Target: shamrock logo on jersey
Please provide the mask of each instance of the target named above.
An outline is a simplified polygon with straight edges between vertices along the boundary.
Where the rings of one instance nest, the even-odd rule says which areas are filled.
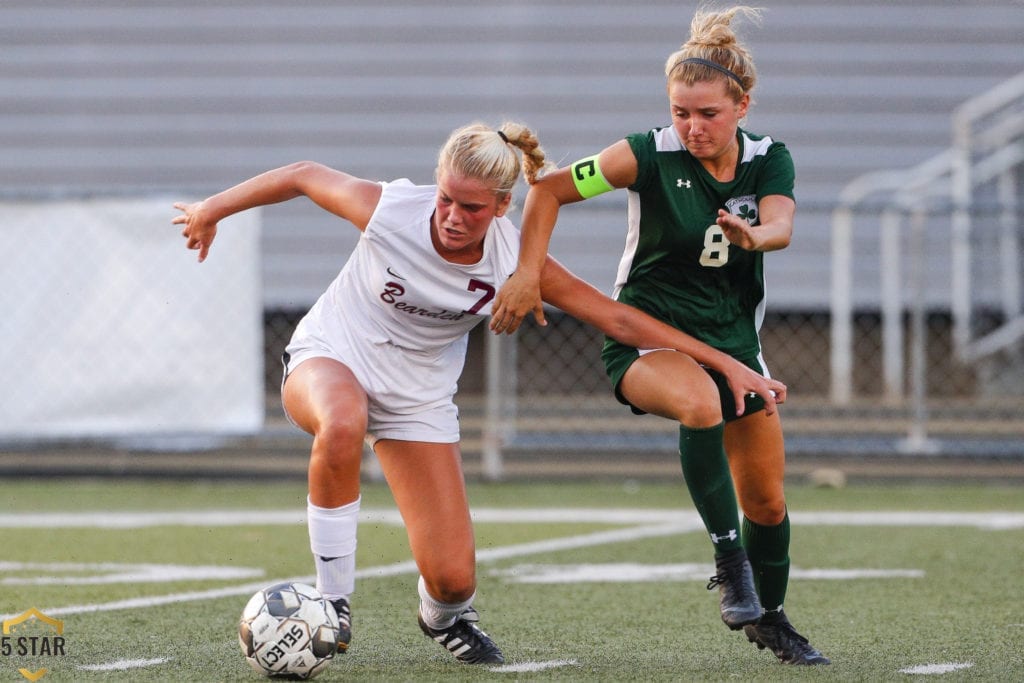
[[[726,209],[732,214],[746,221],[751,225],[756,225],[758,221],[758,216],[756,200],[756,196],[752,195],[730,198],[726,203]]]

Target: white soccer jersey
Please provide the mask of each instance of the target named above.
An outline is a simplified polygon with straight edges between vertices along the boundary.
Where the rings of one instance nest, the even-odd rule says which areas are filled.
[[[411,413],[441,401],[451,401],[464,364],[468,332],[489,314],[495,293],[517,267],[519,244],[519,230],[504,216],[494,219],[484,240],[482,260],[473,265],[449,263],[438,254],[431,240],[431,219],[435,208],[436,186],[418,186],[404,179],[382,184],[381,198],[357,245],[341,272],[297,326],[292,343],[311,336],[317,344],[325,347],[352,369],[374,402],[392,413]]]

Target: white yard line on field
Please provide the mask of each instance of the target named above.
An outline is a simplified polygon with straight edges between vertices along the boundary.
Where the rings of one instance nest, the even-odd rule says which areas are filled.
[[[208,590],[186,592],[157,596],[121,600],[104,603],[88,604],[49,608],[41,610],[47,615],[53,617],[84,613],[115,611],[127,609],[142,609],[163,605],[241,595],[248,596],[276,581],[264,580],[261,581]],[[279,580],[307,583],[312,583],[316,577],[304,576]],[[17,615],[2,615],[3,620]]]
[[[907,674],[930,675],[939,675],[973,667],[973,663],[947,663],[945,664],[927,664],[901,669],[899,673]]]
[[[693,530],[692,525],[675,523],[633,527],[492,548],[478,549],[477,560],[483,562],[567,549],[578,548],[681,533]],[[147,608],[161,605],[241,595],[248,596],[267,585],[281,581],[292,581],[313,584],[316,576],[302,576],[255,582],[221,588],[115,601],[104,603],[76,605],[49,608],[41,611],[50,616],[63,616],[73,614]],[[358,570],[355,575],[357,579],[417,573],[417,566],[410,560]],[[5,618],[17,616],[13,614],[1,616]]]
[[[585,522],[600,524],[632,524],[641,525],[493,548],[480,548],[477,552],[478,561],[485,562],[563,550],[699,531],[703,525],[694,511],[634,509],[510,509],[481,508],[474,511],[473,518],[478,523],[554,523]],[[134,528],[149,526],[212,526],[286,524],[304,524],[303,511],[285,511],[211,511],[172,513],[102,512],[90,513],[10,513],[0,515],[0,528],[65,528],[69,527]],[[1024,514],[1013,513],[879,512],[794,513],[792,523],[801,525],[884,526],[971,526],[986,529],[1010,529],[1024,527]],[[43,611],[50,616],[144,608],[167,604],[250,594],[275,581],[262,580],[221,588],[107,602],[47,608]],[[356,571],[357,579],[416,573],[415,563],[410,560]],[[361,521],[366,523],[402,524],[397,511],[368,509],[361,512]],[[281,579],[313,584],[313,575]]]
[[[204,527],[237,526],[305,525],[305,510],[221,510],[162,512],[105,512],[101,511],[14,513],[0,514],[0,528],[112,528],[121,529],[163,526],[197,526]],[[833,511],[829,512],[791,512],[792,524],[824,526],[964,526],[988,529],[1011,529],[1024,527],[1024,513],[1004,512],[950,512],[936,511],[916,512],[894,511],[850,512]],[[548,508],[542,509],[480,508],[473,511],[473,521],[480,523],[527,523],[663,524],[682,523],[690,524],[699,519],[693,510],[651,509]],[[398,510],[366,508],[360,512],[360,522],[403,525]]]
[[[31,572],[32,576],[11,576],[0,579],[0,585],[90,585],[124,583],[165,583],[170,581],[227,580],[253,579],[264,575],[264,570],[257,568],[234,566],[200,566],[175,564],[131,563],[33,562],[0,561],[0,572],[25,573]]]
[[[497,673],[532,673],[565,666],[575,666],[577,662],[574,660],[555,660],[544,662],[527,662],[491,667],[487,670]]]
[[[128,529],[164,526],[196,526],[200,527],[306,525],[306,510],[220,510],[152,512],[118,511],[44,512],[0,513],[0,528],[89,528]],[[551,523],[640,524],[671,523],[696,519],[694,511],[642,509],[509,509],[481,508],[472,512],[473,521],[480,523]],[[360,522],[403,526],[402,518],[396,509],[363,508],[360,512]]]
[[[521,564],[491,572],[491,576],[499,576],[512,583],[549,584],[557,583],[574,584],[593,582],[604,583],[616,583],[705,581],[716,572],[714,563],[647,564],[643,563],[587,563],[583,564]],[[793,567],[789,576],[794,579],[825,580],[837,580],[899,578],[923,578],[925,574],[921,569],[806,569]]]
[[[76,668],[81,670],[92,671],[121,671],[131,669],[148,667],[165,663],[169,660],[165,658],[158,658],[154,659],[125,659],[103,664],[87,665],[81,665]]]
[[[936,511],[918,512],[896,511],[878,511],[874,512],[791,512],[791,522],[796,525],[833,526],[936,527],[974,527],[982,529],[1003,530],[1024,528],[1024,513],[1002,512],[950,512]]]

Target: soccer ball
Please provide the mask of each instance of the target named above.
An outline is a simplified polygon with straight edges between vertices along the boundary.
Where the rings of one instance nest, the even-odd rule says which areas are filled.
[[[264,588],[253,595],[243,610],[238,629],[240,647],[250,666],[259,673],[274,678],[309,679],[320,673],[338,651],[339,621],[334,607],[312,586],[295,582],[284,582]]]

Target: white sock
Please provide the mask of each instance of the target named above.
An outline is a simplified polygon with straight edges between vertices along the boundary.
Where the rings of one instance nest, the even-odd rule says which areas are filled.
[[[316,587],[325,598],[332,601],[341,598],[349,599],[354,590],[355,556],[351,555],[339,557],[327,557],[314,555],[317,576]]]
[[[418,582],[418,591],[420,598],[420,603],[419,607],[420,615],[427,626],[436,630],[447,628],[454,624],[456,620],[472,603],[475,596],[475,592],[468,600],[458,603],[444,603],[436,600],[427,591],[424,579],[420,576]]]
[[[349,504],[336,508],[321,508],[311,503],[307,497],[307,520],[311,551],[314,555],[317,575],[316,587],[327,599],[332,600],[342,597],[348,598],[354,590],[355,574],[355,554],[357,542],[357,524],[361,498]]]

